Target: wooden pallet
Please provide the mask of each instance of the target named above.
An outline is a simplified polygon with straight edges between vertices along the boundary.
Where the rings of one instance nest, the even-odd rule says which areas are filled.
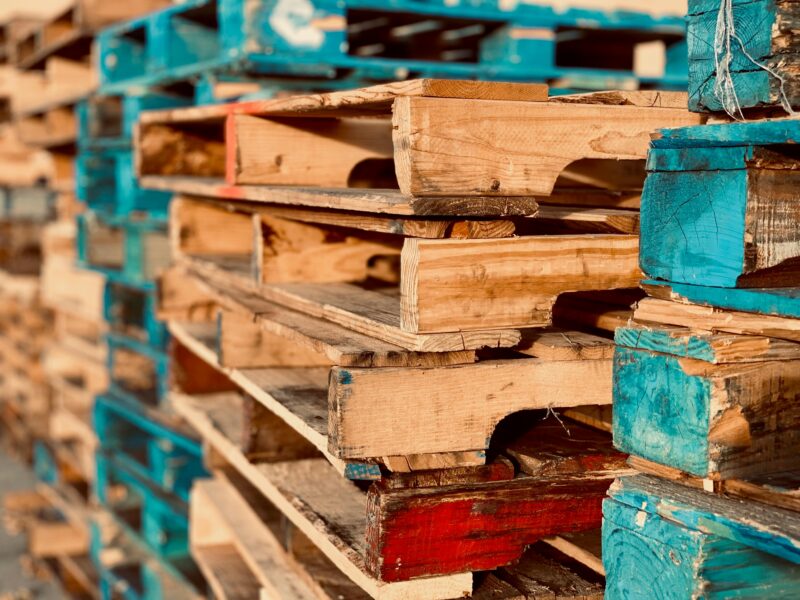
[[[345,576],[303,532],[289,522],[255,490],[234,473],[217,472],[213,480],[199,482],[193,491],[191,502],[191,539],[192,551],[216,596],[221,599],[255,597],[260,593],[282,599],[343,598],[359,600],[371,597]],[[518,564],[476,578],[471,599],[501,598],[521,600],[546,592],[558,598],[577,598],[596,600],[602,599],[602,577],[541,542],[526,552]],[[567,551],[577,554],[582,550],[573,544]],[[598,532],[587,532],[594,539]]]
[[[169,328],[174,337],[213,367],[228,374],[242,388],[277,413],[317,447],[339,460],[363,462],[367,459],[393,464],[393,457],[438,454],[458,454],[462,460],[481,460],[496,425],[510,414],[522,410],[611,404],[611,342],[603,337],[572,330],[530,330],[513,351],[482,352],[477,363],[475,351],[461,350],[434,352],[410,351],[261,299],[206,286],[214,300],[226,307],[217,323],[172,321]],[[566,393],[568,382],[574,382],[574,392]],[[420,398],[419,391],[422,384],[429,393]],[[491,406],[484,403],[482,398],[493,397]]]
[[[652,129],[700,123],[700,119],[679,108],[681,98],[667,94],[631,94],[605,105],[606,96],[548,101],[545,86],[418,80],[343,92],[143,114],[136,144],[138,171],[144,186],[181,191],[205,189],[208,195],[319,207],[333,207],[396,214],[447,214],[476,215],[533,214],[536,204],[534,197],[551,196],[560,177],[605,193],[630,191],[631,177],[624,172],[626,163],[645,159]],[[622,173],[598,173],[593,161],[601,161],[606,172],[621,160]],[[534,151],[530,141],[547,150],[547,155]],[[273,185],[291,186],[283,191],[271,189]]]
[[[370,214],[308,211],[238,203],[226,206],[183,197],[172,204],[170,234],[174,257],[199,275],[222,286],[248,290],[268,300],[314,316],[322,316],[348,328],[412,350],[452,350],[514,345],[520,337],[515,328],[550,325],[555,301],[561,293],[636,287],[639,280],[637,235],[604,234],[526,235],[528,227],[548,229],[552,223],[569,222],[569,215],[540,223],[533,220],[390,219]],[[226,235],[211,234],[223,222]]]
[[[371,487],[367,495],[338,474],[325,458],[287,459],[286,455],[270,462],[269,444],[284,438],[275,424],[259,435],[263,459],[248,458],[242,444],[242,424],[235,421],[242,414],[241,395],[231,392],[194,396],[177,395],[172,398],[173,406],[202,436],[214,453],[234,468],[274,504],[350,578],[373,597],[393,597],[404,592],[419,597],[449,598],[471,592],[471,577],[451,574],[494,568],[517,558],[529,542],[559,534],[593,527],[595,493],[604,494],[608,476],[623,465],[591,443],[589,453],[602,453],[604,458],[573,461],[563,443],[568,436],[556,420],[532,435],[545,439],[549,435],[555,436],[546,453],[556,449],[566,460],[548,458],[541,462],[534,456],[542,450],[522,438],[508,450],[520,461],[524,472],[514,476],[510,463],[501,458],[486,466],[388,476]],[[572,424],[573,439],[600,435]],[[492,510],[476,508],[492,503]],[[564,521],[556,515],[571,515]]]

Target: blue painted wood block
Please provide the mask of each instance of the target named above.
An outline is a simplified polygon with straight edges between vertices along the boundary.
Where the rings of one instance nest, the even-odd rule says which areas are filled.
[[[772,289],[764,288],[746,289],[724,288],[661,282],[653,280],[645,280],[641,284],[649,294],[661,298],[666,298],[683,303],[700,305],[743,312],[792,318],[800,318],[800,288],[778,288]],[[780,324],[776,324],[776,330],[780,328]]]
[[[707,362],[713,349],[699,339],[685,338],[685,343],[669,339],[665,332],[655,327],[619,328],[616,338],[618,346],[615,352],[613,376],[613,434],[615,446],[624,452],[704,478],[735,478],[763,474],[768,469],[776,470],[800,468],[800,360],[766,360],[759,362],[720,364]]]
[[[648,173],[642,197],[640,261],[642,269],[649,278],[685,284],[724,288],[745,287],[786,287],[800,284],[800,206],[797,202],[800,176],[793,146],[782,145],[756,146],[744,144],[735,146],[659,147],[651,149],[647,162]],[[711,136],[701,134],[704,127],[696,127],[687,132],[687,136],[697,134],[702,145]],[[745,135],[734,134],[737,139]]]
[[[731,44],[732,58],[730,65],[732,79],[739,105],[743,108],[780,105],[780,79],[757,65],[762,64],[790,81],[784,89],[791,105],[797,106],[800,99],[797,87],[792,81],[795,77],[793,69],[796,59],[796,45],[791,38],[800,18],[800,11],[793,3],[776,0],[752,0],[745,2],[733,2],[733,21],[736,33],[742,41],[744,48],[734,39]],[[706,0],[690,0],[688,20],[689,109],[698,112],[715,112],[723,110],[723,103],[715,92],[717,73],[716,67],[719,57],[715,57],[715,39],[721,2]]]
[[[798,514],[787,511],[758,507],[751,513],[748,505],[649,477],[637,476],[619,480],[613,484],[603,505],[603,561],[607,576],[605,596],[608,600],[657,599],[666,600],[742,598],[796,598],[800,592],[800,567],[798,563]]]
[[[191,105],[190,99],[168,94],[150,92],[143,94],[130,93],[119,95],[93,95],[78,104],[76,110],[78,121],[78,147],[82,152],[97,151],[108,149],[129,149],[132,144],[132,133],[141,112],[149,110],[157,110]]]

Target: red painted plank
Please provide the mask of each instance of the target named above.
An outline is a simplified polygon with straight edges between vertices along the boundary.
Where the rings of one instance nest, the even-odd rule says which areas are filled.
[[[373,485],[368,495],[367,566],[372,575],[383,581],[392,582],[421,577],[493,569],[516,560],[528,545],[540,539],[558,534],[597,528],[601,525],[601,502],[611,481],[606,473],[602,479],[579,477],[548,479],[522,476],[512,480],[465,486],[460,485],[418,489],[389,489],[381,484]]]

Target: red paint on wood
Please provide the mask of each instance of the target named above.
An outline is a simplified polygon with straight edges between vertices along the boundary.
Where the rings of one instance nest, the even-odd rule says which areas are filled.
[[[564,533],[597,528],[602,524],[601,504],[611,479],[575,479],[543,481],[533,477],[520,477],[512,481],[485,484],[478,486],[450,486],[413,490],[388,490],[377,484],[371,488],[368,498],[367,566],[372,575],[383,581],[392,582],[421,577],[493,569],[516,560],[528,545],[542,538]]]

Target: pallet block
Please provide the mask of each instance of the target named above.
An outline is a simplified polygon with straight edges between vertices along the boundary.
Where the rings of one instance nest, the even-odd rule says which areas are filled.
[[[441,223],[410,221],[401,233],[391,229],[397,222],[367,215],[363,221],[355,215],[321,215],[332,227],[311,222],[315,215],[300,213],[303,222],[295,221],[289,209],[278,212],[288,218],[274,217],[265,206],[257,213],[248,205],[227,206],[182,198],[172,205],[170,228],[173,255],[180,262],[203,271],[219,286],[241,288],[293,309],[303,305],[341,303],[339,324],[411,349],[444,350],[506,345],[505,340],[519,334],[511,328],[545,326],[552,322],[552,308],[561,293],[636,287],[639,280],[637,236],[614,234],[521,235],[513,238],[492,236],[506,234],[502,225],[475,221],[474,239],[424,239],[424,235],[440,235]],[[471,229],[472,221],[445,223],[445,230]],[[215,224],[226,223],[226,236],[214,234]]]
[[[794,597],[800,587],[800,568],[798,564],[798,513],[724,498],[647,476],[638,475],[616,481],[609,491],[609,499],[604,501],[603,542],[604,562],[608,576],[605,598],[656,597],[670,600],[700,595],[710,598],[725,598],[735,594],[741,596],[787,598]]]
[[[752,2],[735,0],[732,4],[733,27],[740,39],[744,41],[744,47],[735,42],[731,43],[732,60],[729,67],[733,85],[739,105],[744,109],[759,107],[781,107],[784,93],[789,105],[796,108],[799,102],[798,91],[793,84],[796,60],[796,52],[793,35],[798,16],[797,9],[792,3],[779,0],[763,0]],[[719,3],[708,0],[690,0],[688,20],[690,109],[699,112],[721,112],[725,107],[715,92],[718,74],[716,70],[714,42],[720,8]],[[785,78],[787,82],[782,91],[779,77]],[[757,65],[765,66],[771,73]]]
[[[753,123],[703,126],[662,132],[648,158],[648,176],[642,196],[641,219],[642,230],[641,265],[647,277],[678,283],[723,288],[784,287],[796,284],[800,239],[796,234],[793,190],[796,163],[791,144],[797,136],[799,120],[788,119]]]
[[[800,358],[800,345],[779,340],[696,333],[686,330],[653,325],[622,328],[617,331],[614,373],[614,443],[622,451],[702,477],[716,479],[737,478],[796,468],[800,441],[797,425],[800,414],[794,407],[800,384],[794,374]]]
[[[608,170],[618,161],[642,161],[646,156],[650,131],[658,128],[699,124],[703,119],[680,108],[670,108],[675,96],[630,96],[627,105],[607,105],[594,98],[547,101],[546,88],[542,85],[428,80],[415,80],[350,91],[145,114],[136,141],[138,173],[146,186],[163,177],[223,178],[238,198],[249,198],[247,190],[267,185],[327,188],[370,187],[376,190],[398,187],[407,204],[419,205],[416,214],[438,214],[447,204],[456,202],[462,215],[467,203],[459,197],[471,196],[474,215],[499,214],[490,206],[507,203],[504,198],[528,197],[528,215],[532,212],[531,196],[550,196],[560,176],[586,181],[606,192],[618,190],[619,174],[594,175],[590,161],[603,161]],[[520,142],[524,138],[549,149],[546,157]],[[439,130],[437,123],[449,123],[447,130]],[[611,133],[624,130],[624,140]],[[309,147],[314,147],[314,160],[310,162]],[[384,202],[397,203],[390,195]],[[352,120],[362,115],[374,118]],[[447,138],[446,151],[440,141]],[[452,160],[455,154],[466,160]],[[455,118],[468,113],[469,119]]]
[[[209,71],[332,80],[350,71],[362,80],[384,80],[416,76],[510,80],[602,80],[631,88],[656,81],[673,87],[685,80],[683,25],[675,16],[657,15],[639,7],[634,11],[582,10],[559,10],[547,7],[507,7],[498,2],[460,3],[362,0],[335,5],[323,0],[315,0],[298,7],[278,2],[261,2],[249,5],[241,0],[195,0],[103,31],[98,38],[100,55],[108,58],[100,63],[101,82],[106,88],[174,81]],[[655,51],[662,67],[643,71],[636,64],[639,53]],[[561,27],[575,33],[567,40],[559,40],[556,33]]]
[[[553,462],[552,455],[539,463],[540,469],[515,477],[510,463],[504,459],[490,465],[463,470],[401,475],[373,485],[366,496],[335,472],[325,459],[305,459],[254,464],[246,459],[235,437],[219,419],[220,414],[230,414],[239,396],[220,394],[194,397],[180,396],[174,398],[175,409],[192,424],[215,451],[273,503],[341,569],[373,597],[392,597],[401,590],[427,590],[425,597],[447,597],[445,583],[429,577],[490,568],[515,560],[527,544],[550,535],[594,527],[597,494],[602,495],[611,474],[625,468],[622,456],[589,447],[565,452],[603,454],[601,469],[593,458],[587,461],[585,470],[570,460]],[[470,578],[449,576],[448,584],[469,584]],[[315,523],[338,523],[321,529]],[[538,454],[533,445],[522,452]],[[568,435],[556,424],[562,438]]]

